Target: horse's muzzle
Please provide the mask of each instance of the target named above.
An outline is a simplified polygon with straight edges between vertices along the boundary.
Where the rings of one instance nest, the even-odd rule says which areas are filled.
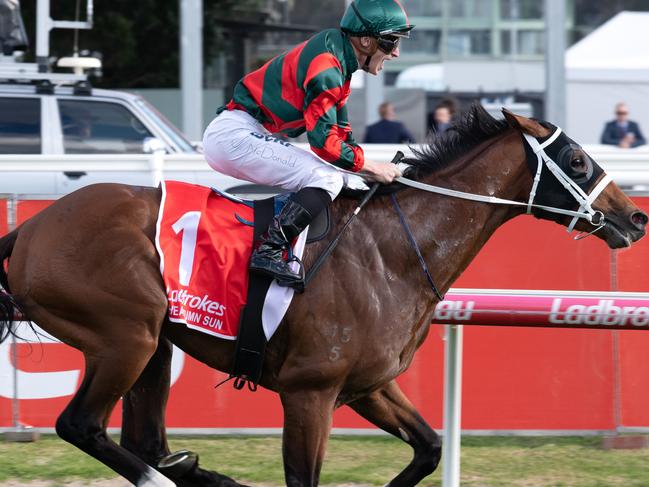
[[[646,231],[646,226],[649,221],[649,217],[643,212],[639,210],[635,210],[629,214],[627,218],[623,218],[612,215],[608,215],[605,227],[602,230],[601,236],[612,249],[629,247],[632,243],[637,241],[645,235]]]

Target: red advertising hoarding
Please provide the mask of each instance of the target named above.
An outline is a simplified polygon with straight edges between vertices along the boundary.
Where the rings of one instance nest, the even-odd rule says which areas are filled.
[[[649,427],[649,365],[645,359],[649,345],[649,333],[634,331],[480,326],[464,329],[462,428],[470,430],[609,430],[617,427]],[[562,226],[528,217],[519,217],[499,229],[473,263],[453,286],[460,288],[528,289],[602,291],[648,291],[649,281],[643,271],[649,263],[649,239],[643,240],[629,249],[611,252],[601,240],[591,237],[575,242]],[[213,389],[225,376],[195,361],[177,350],[174,357],[167,425],[172,428],[280,428],[283,419],[280,402],[274,393],[261,389],[257,392],[235,391],[229,384]],[[83,375],[83,359],[80,353],[65,346],[44,340],[39,344],[20,344],[18,366],[21,421],[39,427],[53,427],[57,416],[71,398]],[[401,386],[426,419],[438,430],[442,423],[443,367],[443,326],[435,325],[406,373],[398,379]],[[9,343],[0,344],[0,427],[10,426],[13,364],[9,355]],[[555,320],[565,319],[568,306],[629,306],[642,307],[642,303],[611,303],[562,301],[557,303],[550,299],[545,305],[556,308]],[[347,408],[341,408],[335,415],[334,427],[365,428],[371,426]],[[19,222],[48,204],[40,202],[20,202],[18,207]],[[635,198],[635,202],[645,211],[649,210],[649,198]],[[119,407],[110,425],[119,426]],[[635,322],[644,322],[644,311],[640,310]],[[5,212],[0,201],[0,231]]]

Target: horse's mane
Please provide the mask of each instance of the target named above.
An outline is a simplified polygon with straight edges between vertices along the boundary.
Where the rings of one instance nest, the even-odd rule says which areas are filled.
[[[408,173],[408,177],[412,179],[418,179],[446,167],[453,161],[470,151],[485,141],[501,134],[510,127],[506,119],[496,120],[478,102],[472,104],[469,110],[464,114],[441,135],[430,134],[428,143],[418,148],[411,148],[415,156],[404,161],[411,165],[412,169]]]
[[[490,115],[481,104],[476,102],[471,105],[470,109],[449,127],[445,133],[438,135],[431,133],[427,143],[417,148],[411,147],[414,157],[404,159],[403,161],[411,166],[405,175],[410,179],[418,180],[434,172],[446,167],[453,161],[470,151],[483,142],[489,139],[501,134],[510,127],[505,119],[497,120]],[[380,187],[377,194],[389,194],[404,188],[401,184],[397,183]],[[344,196],[355,198],[363,195],[364,191],[350,190],[345,189],[343,193]]]

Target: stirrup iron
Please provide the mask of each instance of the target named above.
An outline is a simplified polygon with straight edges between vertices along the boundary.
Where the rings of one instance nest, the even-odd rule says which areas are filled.
[[[276,278],[278,285],[282,287],[288,287],[292,288],[299,294],[304,293],[305,287],[305,271],[304,266],[302,262],[297,256],[294,255],[287,261],[287,265],[293,262],[297,263],[299,267],[298,272],[300,275],[300,280],[281,280],[280,278]]]

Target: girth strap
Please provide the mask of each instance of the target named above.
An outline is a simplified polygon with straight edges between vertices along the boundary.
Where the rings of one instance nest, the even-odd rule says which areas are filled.
[[[229,378],[235,378],[234,387],[241,390],[247,381],[249,390],[255,391],[262,373],[264,355],[267,342],[262,323],[262,311],[265,298],[273,278],[265,275],[250,273],[248,287],[246,304],[242,310],[236,344],[234,360],[231,373]],[[254,232],[253,245],[266,229],[274,214],[274,198],[255,200],[254,205]]]

